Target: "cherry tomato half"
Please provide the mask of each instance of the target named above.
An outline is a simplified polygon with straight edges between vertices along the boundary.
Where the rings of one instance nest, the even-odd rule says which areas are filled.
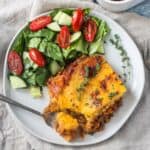
[[[84,37],[87,42],[92,42],[94,39],[96,35],[97,30],[97,26],[95,21],[91,19],[89,19],[84,23],[83,27],[83,31]]]
[[[78,8],[78,9],[74,11],[72,21],[72,28],[74,32],[79,31],[80,30],[84,20],[84,13],[82,9]]]
[[[23,65],[22,60],[20,56],[17,52],[13,50],[14,51],[10,51],[8,55],[8,67],[11,73],[15,74],[16,75],[21,75],[23,71]]]
[[[30,30],[33,31],[37,31],[45,27],[46,27],[47,24],[51,23],[52,19],[51,16],[42,16],[32,21],[29,25]]]
[[[62,48],[67,48],[70,44],[70,34],[69,30],[67,26],[63,26],[61,29],[60,33],[57,35],[57,41],[58,45]]]
[[[46,63],[45,59],[43,55],[38,49],[34,48],[30,48],[29,51],[29,55],[32,61],[38,65],[40,67],[44,67]]]

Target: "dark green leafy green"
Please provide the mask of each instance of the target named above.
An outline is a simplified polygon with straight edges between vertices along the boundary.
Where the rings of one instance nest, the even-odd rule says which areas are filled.
[[[88,43],[82,38],[84,37],[80,37],[79,40],[78,40],[70,45],[71,46],[66,49],[63,49],[63,54],[66,60],[67,59],[73,59],[77,57],[75,56],[80,56],[78,55],[83,54],[87,55],[88,53],[88,49],[87,51],[88,45]]]
[[[42,86],[45,85],[46,82],[49,76],[49,74],[46,68],[38,68],[36,72],[36,76],[35,80],[38,86]]]
[[[34,32],[30,31],[28,35],[29,38],[36,38],[34,37],[39,38],[45,38],[49,41],[52,41],[56,33],[50,30],[50,29],[45,28],[36,32]]]
[[[43,54],[46,50],[47,46],[47,40],[45,39],[43,39],[40,44],[39,47],[39,51],[43,52]]]
[[[23,29],[16,38],[12,46],[12,49],[19,53],[21,55],[25,48],[25,44],[24,33],[23,35],[24,31]]]
[[[26,81],[28,85],[31,85],[29,86],[34,85],[32,86],[36,85],[36,79],[35,81],[36,74],[32,72],[29,73],[28,70],[26,71],[22,74],[22,78]]]
[[[109,34],[110,30],[106,22],[102,20],[98,28],[97,35],[96,36],[96,40],[100,39],[103,40],[104,40],[107,35]]]
[[[55,44],[50,42],[47,43],[47,48],[45,52],[45,55],[51,58],[60,62],[64,63],[64,61],[62,53],[60,48],[58,48],[60,47]]]

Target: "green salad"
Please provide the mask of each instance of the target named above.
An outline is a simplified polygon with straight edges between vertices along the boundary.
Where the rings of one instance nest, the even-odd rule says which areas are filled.
[[[33,97],[40,97],[42,94],[42,87],[46,85],[47,81],[50,76],[55,76],[59,72],[64,69],[65,66],[77,58],[83,55],[87,55],[104,54],[104,41],[110,30],[106,22],[98,17],[90,15],[90,8],[83,9],[79,8],[75,9],[65,9],[59,8],[53,10],[47,15],[41,16],[28,23],[28,24],[18,35],[12,45],[11,50],[8,55],[8,60],[9,78],[12,88],[30,88],[30,92]]]

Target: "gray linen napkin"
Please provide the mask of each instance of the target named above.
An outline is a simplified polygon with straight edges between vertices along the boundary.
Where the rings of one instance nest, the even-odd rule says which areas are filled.
[[[89,7],[107,15],[111,17],[121,24],[133,38],[142,52],[145,49],[143,41],[150,41],[150,19],[143,17],[133,13],[123,13],[119,14],[113,13],[108,12],[97,5],[93,3],[89,2],[80,2],[76,0],[29,0],[12,0],[0,0],[0,28],[1,26],[0,35],[0,84],[0,90],[2,93],[2,74],[3,64],[5,52],[7,48],[10,41],[19,27],[27,21],[37,15],[41,13],[45,12],[54,8],[63,7]],[[99,144],[83,147],[78,147],[78,149],[99,150],[99,149],[104,150],[110,149],[113,150],[149,150],[150,144],[149,140],[150,138],[150,105],[149,101],[150,95],[149,91],[150,91],[149,75],[146,70],[146,83],[144,93],[142,98],[138,106],[130,118],[120,131],[110,139],[106,141]],[[4,104],[0,103],[0,150],[6,149],[7,150],[29,150],[33,148],[37,150],[44,150],[75,149],[77,148],[58,146],[49,144],[38,139],[34,137],[17,126],[13,120],[9,115]]]

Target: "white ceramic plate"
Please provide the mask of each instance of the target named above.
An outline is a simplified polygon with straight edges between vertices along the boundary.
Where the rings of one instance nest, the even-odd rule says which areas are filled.
[[[105,140],[109,138],[113,135],[122,127],[134,110],[139,101],[143,91],[144,83],[145,79],[144,70],[143,64],[141,56],[137,47],[133,41],[123,28],[119,26],[116,22],[104,15],[97,12],[91,12],[95,15],[105,20],[108,24],[111,29],[111,34],[117,33],[121,37],[123,45],[127,53],[130,58],[132,67],[131,79],[127,83],[128,91],[123,100],[123,106],[119,109],[111,120],[106,126],[102,132],[98,132],[93,135],[86,135],[84,139],[79,139],[73,142],[67,142],[60,136],[55,131],[55,130],[46,125],[43,119],[31,113],[18,108],[12,106],[8,106],[8,108],[11,113],[16,120],[18,125],[36,137],[48,142],[63,145],[79,146],[83,145],[87,145],[97,143]],[[44,91],[44,96],[40,100],[34,99],[31,97],[28,90],[16,90],[12,89],[8,80],[7,75],[8,71],[7,66],[7,56],[10,49],[12,43],[20,31],[19,31],[13,39],[9,46],[5,60],[4,72],[3,87],[4,95],[6,95],[25,105],[26,105],[42,112],[43,108],[47,105],[48,101],[48,95],[46,87]],[[105,45],[106,53],[106,58],[108,61],[118,73],[121,73],[121,65],[120,56],[117,50],[109,42]]]

